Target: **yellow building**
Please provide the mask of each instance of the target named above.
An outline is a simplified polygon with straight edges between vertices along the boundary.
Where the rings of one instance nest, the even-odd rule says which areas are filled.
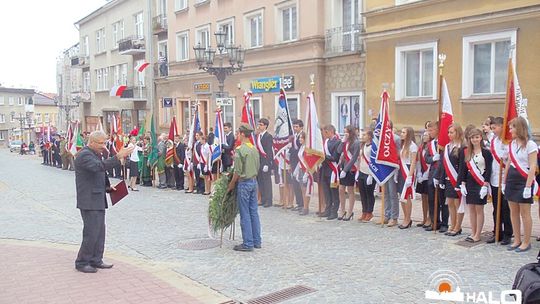
[[[540,42],[538,31],[540,27],[540,1],[524,0],[503,1],[493,0],[365,0],[366,44],[366,109],[373,109],[371,117],[378,113],[382,88],[387,87],[390,95],[391,115],[397,127],[410,126],[421,130],[425,121],[437,119],[437,91],[438,83],[437,58],[440,53],[446,54],[444,72],[451,98],[455,121],[465,125],[471,123],[479,126],[488,115],[502,116],[504,111],[508,59],[510,53],[516,65],[516,70],[524,97],[528,99],[528,113],[534,133],[538,135],[540,131],[540,111],[534,110],[539,104],[540,94],[539,79],[540,61],[536,57]]]
[[[46,135],[47,129],[50,124],[51,127],[51,133],[54,134],[61,127],[58,125],[59,121],[59,109],[54,101],[56,96],[55,94],[45,93],[35,93],[33,97],[33,117],[35,129],[35,137],[33,138],[39,139]]]

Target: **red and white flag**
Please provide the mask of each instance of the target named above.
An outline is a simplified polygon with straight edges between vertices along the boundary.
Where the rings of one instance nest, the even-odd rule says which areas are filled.
[[[248,91],[243,94],[244,100],[244,105],[242,109],[241,123],[245,123],[249,125],[253,130],[256,130],[256,123],[254,117],[253,109],[250,100],[252,93],[251,91]],[[256,143],[254,135],[254,131],[251,134],[251,143],[254,144]]]
[[[519,116],[525,118],[528,122],[525,102],[524,102],[519,83],[511,58],[510,57],[508,65],[508,70],[507,87],[505,109],[503,127],[503,132],[501,138],[502,141],[506,144],[510,143],[512,139],[509,126],[510,121]]]
[[[318,166],[324,161],[325,157],[324,146],[315,103],[313,91],[307,96],[306,121],[306,138],[304,155],[304,159],[308,172],[313,173],[317,170]]]
[[[142,72],[148,67],[149,63],[143,60],[144,61],[140,61],[135,68],[136,71],[141,72]]]
[[[438,145],[442,148],[446,146],[450,141],[448,134],[448,130],[450,126],[453,122],[453,115],[451,102],[446,82],[443,76],[442,81],[441,93],[442,111],[440,114],[440,129],[438,139]]]
[[[127,87],[126,85],[116,85],[118,86],[113,86],[110,91],[110,96],[119,96],[119,98]]]

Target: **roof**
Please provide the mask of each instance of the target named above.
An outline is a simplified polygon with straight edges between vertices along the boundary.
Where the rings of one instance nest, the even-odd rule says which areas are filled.
[[[50,93],[37,93],[37,92],[33,95],[33,99],[34,105],[51,106],[55,106],[54,100],[54,96],[56,96],[56,94]]]
[[[85,23],[102,14],[112,8],[118,4],[123,2],[127,0],[108,0],[108,2],[99,8],[95,10],[88,15],[79,20],[73,24],[81,26],[80,25]]]
[[[0,87],[0,93],[8,93],[17,94],[30,95],[34,94],[35,91],[32,89],[14,88],[12,88]]]

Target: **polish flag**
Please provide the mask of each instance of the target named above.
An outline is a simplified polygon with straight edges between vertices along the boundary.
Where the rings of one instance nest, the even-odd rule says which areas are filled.
[[[121,96],[124,91],[127,87],[126,85],[120,85],[116,86],[113,86],[110,91],[110,96]]]
[[[305,148],[303,156],[307,169],[310,173],[314,173],[318,168],[319,165],[325,160],[325,156],[323,140],[318,118],[316,106],[313,91],[307,96],[306,121],[306,137]]]
[[[135,68],[135,70],[139,72],[143,72],[149,64],[149,63],[145,61],[141,61]]]
[[[438,143],[439,147],[445,147],[450,141],[448,134],[448,130],[450,126],[453,122],[453,115],[451,102],[448,91],[447,85],[445,80],[443,76],[442,81],[441,93],[442,111],[439,118],[440,124],[440,129],[438,139]]]

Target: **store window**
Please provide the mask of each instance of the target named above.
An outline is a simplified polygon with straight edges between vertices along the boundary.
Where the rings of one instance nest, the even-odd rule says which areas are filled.
[[[332,113],[332,122],[340,134],[344,134],[344,128],[348,125],[352,125],[356,128],[361,129],[363,126],[363,109],[362,92],[352,92],[350,93],[332,93],[332,109],[334,109]]]

